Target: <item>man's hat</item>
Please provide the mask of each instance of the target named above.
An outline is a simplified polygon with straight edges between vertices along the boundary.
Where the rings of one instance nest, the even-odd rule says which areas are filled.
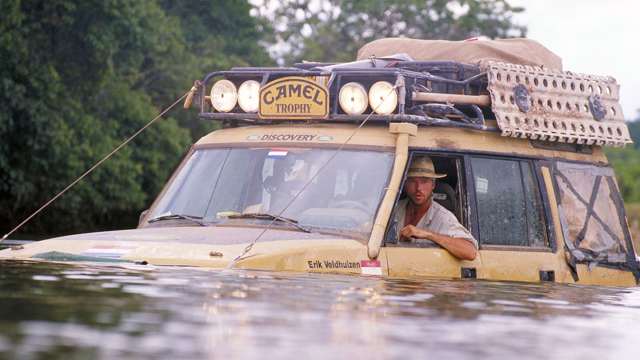
[[[414,158],[408,172],[408,177],[419,177],[438,178],[442,178],[446,176],[446,174],[436,174],[433,163],[431,159],[427,156],[418,156]]]

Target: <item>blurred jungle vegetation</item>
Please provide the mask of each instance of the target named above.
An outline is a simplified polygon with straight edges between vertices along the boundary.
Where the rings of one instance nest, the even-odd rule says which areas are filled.
[[[194,80],[213,70],[239,66],[265,66],[305,60],[328,61],[346,61],[354,59],[357,48],[373,39],[392,36],[457,40],[480,35],[491,37],[526,36],[526,28],[514,22],[513,16],[525,9],[511,6],[504,0],[428,0],[424,1],[348,0],[254,0],[250,2],[237,0],[83,0],[2,0],[0,8],[0,233],[7,232],[189,89]],[[93,231],[136,226],[140,211],[149,206],[192,142],[213,129],[216,125],[195,119],[195,110],[185,111],[179,107],[151,127],[25,226],[12,238],[48,236],[73,232]],[[617,168],[625,199],[640,202],[640,158],[635,147],[608,152]],[[640,123],[633,123],[634,138],[640,137]]]

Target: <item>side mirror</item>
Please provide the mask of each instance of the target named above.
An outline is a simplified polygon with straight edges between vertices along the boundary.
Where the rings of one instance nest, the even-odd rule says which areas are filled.
[[[138,226],[139,228],[142,224],[144,219],[148,213],[149,211],[149,209],[146,209],[142,211],[139,216]]]

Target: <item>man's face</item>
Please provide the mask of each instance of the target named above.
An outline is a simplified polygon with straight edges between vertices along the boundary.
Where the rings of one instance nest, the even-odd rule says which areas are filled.
[[[423,205],[430,200],[433,191],[435,187],[435,183],[434,179],[425,177],[409,177],[405,184],[405,191],[407,195],[413,204],[419,206]]]

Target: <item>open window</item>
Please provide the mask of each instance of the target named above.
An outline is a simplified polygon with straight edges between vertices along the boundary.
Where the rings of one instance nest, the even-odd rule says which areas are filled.
[[[549,248],[541,191],[532,162],[528,160],[487,157],[481,156],[471,156],[470,159],[473,182],[473,187],[478,229],[478,240],[481,247],[487,248],[492,246],[529,248],[534,249],[545,249]]]
[[[429,156],[433,162],[436,174],[446,174],[445,178],[437,179],[435,188],[433,192],[433,200],[455,215],[459,222],[464,226],[468,228],[468,218],[465,204],[466,204],[464,177],[463,161],[462,157],[453,155],[438,153],[434,153],[412,152],[408,164],[407,169],[409,169],[412,161],[415,157],[423,155]],[[406,174],[405,174],[397,201],[392,214],[385,241],[386,245],[394,246],[413,247],[427,247],[438,246],[429,241],[417,243],[411,242],[399,242],[397,236],[398,231],[405,225],[398,223],[396,218],[398,207],[406,197],[404,190],[404,186],[406,179]]]

